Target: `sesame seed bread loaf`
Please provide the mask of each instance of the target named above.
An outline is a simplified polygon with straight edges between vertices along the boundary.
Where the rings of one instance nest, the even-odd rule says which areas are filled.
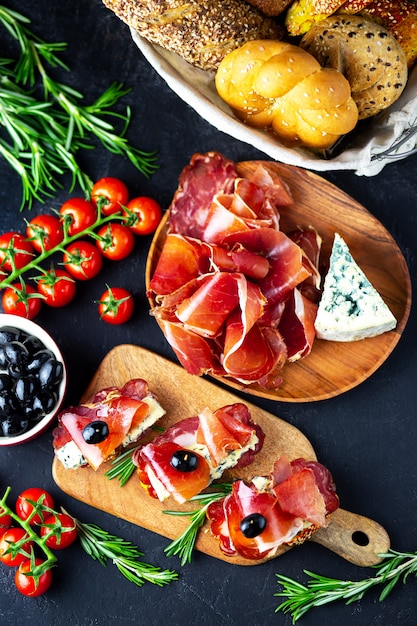
[[[312,27],[303,37],[300,43],[300,47],[312,54],[322,66],[337,69],[346,77],[351,87],[352,95],[358,108],[359,119],[364,119],[374,115],[385,109],[398,99],[406,85],[408,74],[407,63],[403,50],[393,34],[375,22],[356,15],[330,16]]]
[[[240,0],[103,0],[104,4],[126,23],[147,40],[177,54],[196,67],[215,72],[223,57],[232,50],[253,39],[282,39],[285,30],[271,18],[266,16],[249,4]]]

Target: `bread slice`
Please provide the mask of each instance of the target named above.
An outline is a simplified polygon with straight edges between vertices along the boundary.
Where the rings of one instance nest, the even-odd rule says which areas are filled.
[[[335,232],[329,270],[325,278],[322,296],[318,309],[315,325],[317,337],[321,339],[333,341],[348,342],[376,336],[395,328],[397,321],[379,294],[354,260],[346,243],[339,234]]]

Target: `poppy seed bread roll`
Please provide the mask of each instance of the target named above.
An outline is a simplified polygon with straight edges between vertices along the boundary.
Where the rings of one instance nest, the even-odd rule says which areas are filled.
[[[204,70],[215,71],[223,57],[232,50],[253,39],[283,39],[284,29],[271,18],[264,15],[254,7],[239,0],[104,0],[103,3],[121,19],[148,41],[177,54],[192,65]]]
[[[340,136],[349,132],[355,127],[358,119],[357,108],[352,98],[348,81],[336,70],[322,68],[314,57],[295,45],[276,41],[252,41],[228,54],[221,63],[215,77],[216,88],[220,96],[231,108],[237,117],[250,126],[265,129],[271,128],[286,143],[302,145],[315,149],[325,149],[332,145]]]
[[[357,15],[332,16],[313,26],[303,37],[299,46],[315,57],[322,66],[336,69],[342,73],[350,83],[353,98],[357,104],[360,120],[374,115],[385,109],[397,100],[405,88],[408,76],[407,61],[403,50],[393,34],[377,23]]]

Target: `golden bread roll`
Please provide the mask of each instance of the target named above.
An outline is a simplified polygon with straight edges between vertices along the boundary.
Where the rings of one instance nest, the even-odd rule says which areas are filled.
[[[126,23],[147,40],[177,54],[193,65],[205,70],[215,71],[223,57],[232,50],[253,39],[281,39],[285,31],[273,19],[264,15],[254,7],[241,0],[103,0],[104,4]]]
[[[232,109],[236,116],[250,126],[267,129],[271,127],[276,134],[286,142],[295,143],[315,149],[328,148],[342,135],[351,131],[356,125],[358,118],[357,108],[351,96],[349,83],[337,70],[325,69],[309,54],[297,46],[288,43],[276,41],[251,41],[228,54],[221,63],[215,77],[216,88],[220,96]]]
[[[352,96],[358,108],[359,119],[364,119],[374,115],[385,109],[398,99],[406,85],[408,74],[406,58],[400,44],[390,32],[375,22],[356,15],[341,15],[330,17],[315,25],[304,35],[299,46],[315,57],[322,66],[336,69],[346,77],[351,87]]]

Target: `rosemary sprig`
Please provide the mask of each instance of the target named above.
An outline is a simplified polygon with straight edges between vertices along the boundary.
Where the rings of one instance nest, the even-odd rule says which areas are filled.
[[[391,549],[386,553],[378,555],[385,560],[373,567],[378,571],[375,576],[356,581],[342,580],[327,577],[305,570],[304,572],[309,578],[307,586],[283,575],[277,574],[278,583],[282,585],[283,590],[275,594],[276,597],[283,597],[287,599],[277,607],[276,612],[280,611],[291,614],[294,625],[306,612],[315,607],[324,605],[339,600],[344,600],[347,605],[361,599],[367,591],[376,586],[383,585],[378,601],[383,601],[401,580],[404,584],[411,573],[417,576],[417,552],[399,552]]]
[[[120,486],[123,487],[128,481],[134,472],[136,468],[135,464],[133,463],[132,458],[135,448],[131,448],[126,451],[114,459],[111,463],[112,466],[105,474],[106,477],[111,480],[115,478],[120,482]]]
[[[192,555],[197,537],[200,529],[204,523],[208,507],[213,503],[225,497],[231,490],[231,484],[225,483],[216,484],[217,491],[204,494],[200,494],[191,498],[190,502],[199,502],[202,504],[201,508],[191,511],[164,510],[163,513],[176,516],[185,516],[191,518],[190,524],[183,533],[166,547],[164,551],[168,557],[173,556],[178,556],[181,560],[182,567],[187,563],[191,563],[192,559]]]
[[[112,83],[91,105],[83,104],[83,94],[68,85],[54,80],[49,74],[45,66],[70,70],[57,54],[66,49],[66,43],[46,43],[28,28],[29,20],[25,16],[0,5],[0,23],[18,44],[20,52],[18,60],[0,59],[0,127],[6,131],[0,141],[0,154],[22,179],[22,209],[27,202],[29,210],[35,200],[42,201],[60,188],[59,176],[68,171],[72,176],[71,190],[77,183],[86,194],[91,190],[91,180],[78,164],[76,157],[78,150],[95,148],[91,138],[96,138],[108,151],[128,158],[137,169],[148,179],[158,168],[156,151],[146,152],[131,146],[126,136],[131,118],[131,111],[128,106],[123,114],[112,109],[129,91],[120,83]],[[42,96],[39,100],[34,89],[40,85],[42,89]],[[117,131],[113,122],[122,122],[122,129]]]
[[[161,587],[170,583],[178,578],[178,573],[171,570],[165,570],[142,561],[143,553],[139,551],[137,547],[122,538],[112,535],[93,524],[83,523],[76,519],[75,520],[81,545],[85,552],[92,558],[105,567],[110,559],[122,574],[130,581],[140,587],[146,582],[154,584]]]

